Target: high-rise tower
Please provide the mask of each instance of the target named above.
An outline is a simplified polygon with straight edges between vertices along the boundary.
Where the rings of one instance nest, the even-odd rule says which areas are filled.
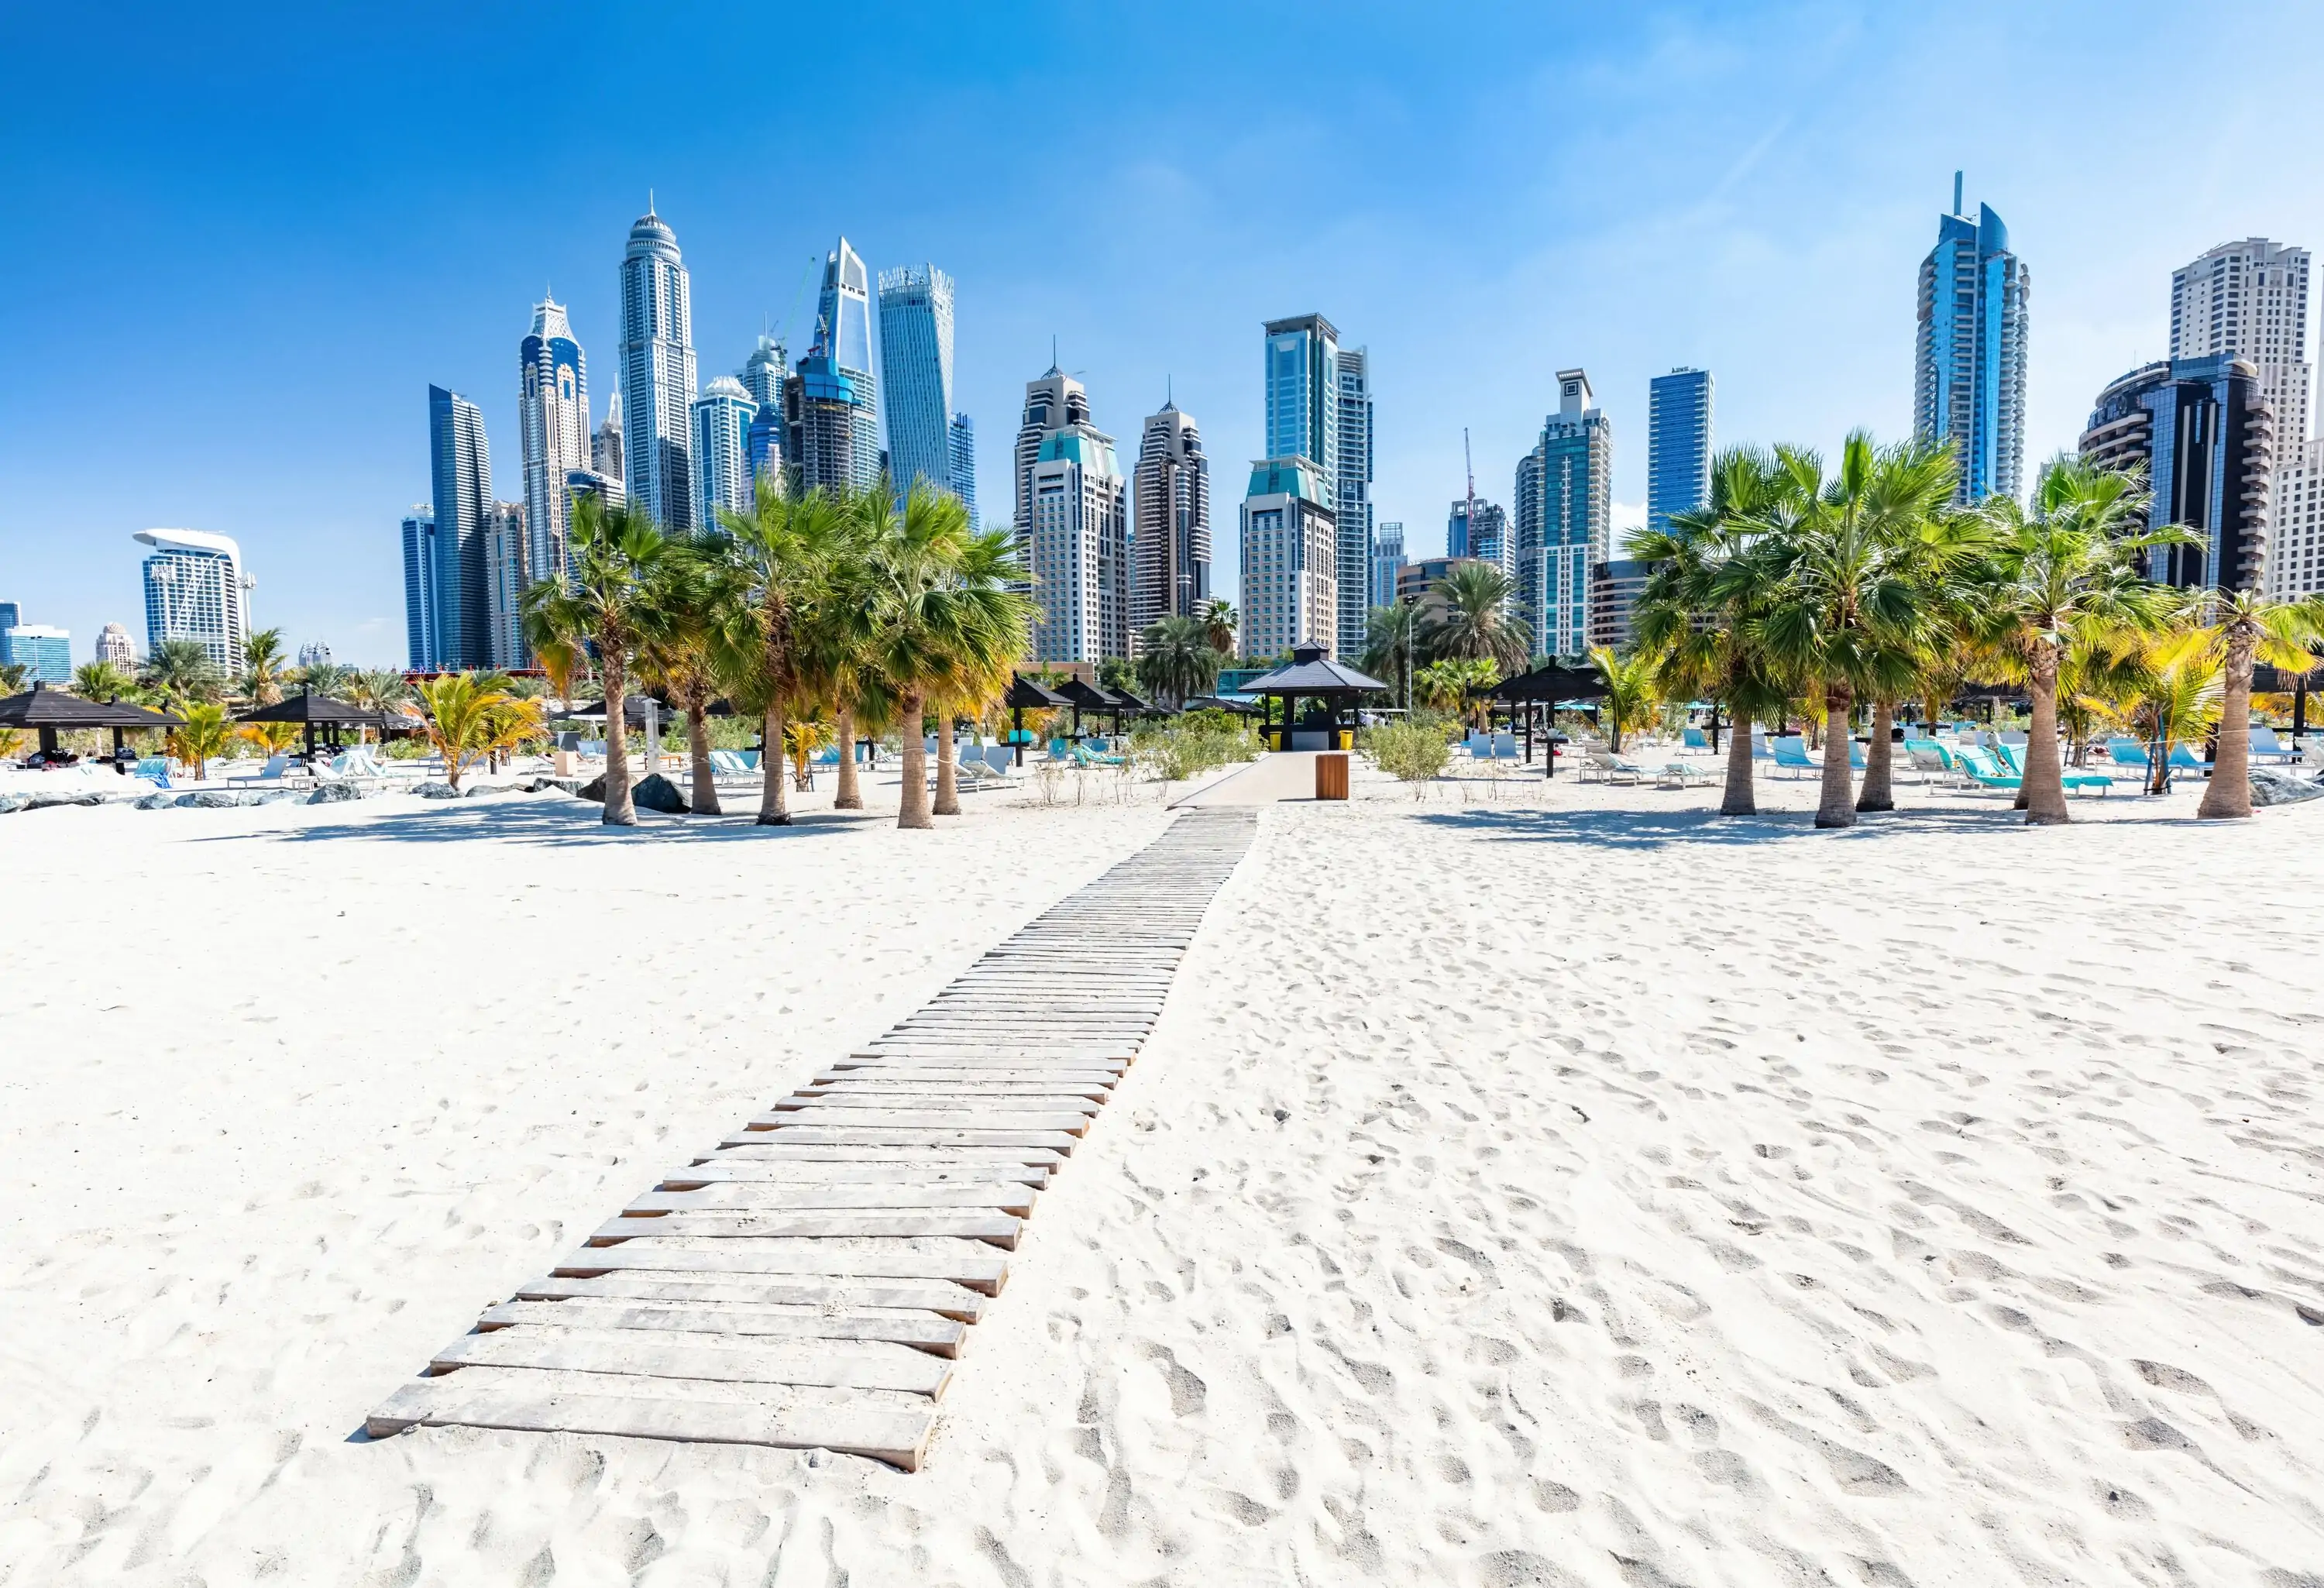
[[[609,402],[605,416],[592,437],[590,471],[616,482],[626,482],[622,422],[622,398],[617,390]]]
[[[950,429],[953,420],[954,289],[951,277],[931,265],[882,271],[878,282],[881,379],[890,463],[894,486],[900,492],[923,480],[940,490],[954,488]]]
[[[480,411],[464,396],[432,384],[429,391],[431,471],[437,543],[434,584],[428,596],[435,605],[436,666],[455,669],[494,666],[491,642],[486,533],[493,505],[488,444]]]
[[[1031,512],[1018,531],[1039,612],[1033,636],[1034,660],[1095,662],[1130,652],[1130,570],[1126,487],[1115,460],[1112,439],[1084,420],[1049,431],[1042,438],[1032,463],[1029,485]]]
[[[748,457],[748,434],[758,410],[753,399],[737,379],[724,375],[715,378],[692,405],[695,522],[705,528],[716,523],[719,511],[743,512],[751,504],[752,485]]]
[[[1572,659],[1584,653],[1587,645],[1590,574],[1592,565],[1609,560],[1612,435],[1608,417],[1597,407],[1584,370],[1559,371],[1560,408],[1546,417],[1537,445],[1518,465],[1516,484],[1517,595],[1534,654]]]
[[[251,632],[247,596],[255,585],[240,565],[238,544],[229,537],[184,529],[155,529],[136,532],[133,539],[153,549],[143,563],[149,655],[169,640],[191,640],[202,645],[211,662],[232,673],[243,666],[244,644]]]
[[[2171,358],[2177,360],[2218,356],[2244,359],[2256,367],[2261,392],[2273,412],[2278,455],[2295,450],[2309,438],[2311,368],[2306,355],[2310,256],[2306,249],[2255,238],[2218,245],[2172,274]]]
[[[2174,586],[2233,589],[2274,587],[2268,515],[2273,454],[2273,420],[2256,366],[2245,359],[2210,355],[2151,363],[2121,377],[2102,391],[2079,447],[2083,459],[2110,470],[2139,466],[2151,491],[2148,527],[2181,526],[2201,538],[2197,544],[2153,546],[2147,552],[2147,577]]]
[[[888,467],[880,439],[879,382],[872,370],[869,303],[865,265],[843,235],[827,256],[813,346],[785,384],[786,460],[797,472],[799,487],[872,489]]]
[[[1211,540],[1209,466],[1196,423],[1171,402],[1145,421],[1139,457],[1134,472],[1134,572],[1130,620],[1132,640],[1163,616],[1194,616],[1210,595]]]
[[[1954,212],[1941,217],[1939,241],[1921,267],[1914,390],[1915,434],[1923,439],[1952,441],[1961,473],[1955,500],[1970,504],[1991,495],[2019,496],[2023,462],[2030,275],[2009,246],[2007,229],[1989,206],[1982,205],[1974,222],[1962,215],[1961,173],[1956,172]]]
[[[948,463],[950,473],[950,490],[967,506],[972,527],[978,523],[973,425],[969,415],[965,411],[954,413],[947,428]]]
[[[1245,561],[1244,645],[1250,655],[1270,655],[1296,642],[1314,640],[1342,659],[1351,656],[1348,606],[1360,595],[1343,587],[1350,545],[1342,545],[1336,505],[1342,492],[1342,364],[1336,328],[1317,313],[1264,323],[1265,457],[1255,462],[1241,512],[1244,554],[1296,568],[1296,578],[1278,579],[1263,565],[1265,613],[1254,614],[1250,561]],[[1367,429],[1359,471],[1369,485],[1370,392],[1361,352],[1355,358],[1348,407]],[[1309,566],[1310,542],[1321,525],[1334,536],[1324,568]],[[1354,566],[1361,594],[1369,591],[1369,520]],[[1319,591],[1329,595],[1329,610],[1318,615],[1311,606]],[[1356,611],[1353,642],[1360,649],[1364,612]],[[1304,471],[1290,466],[1302,459],[1310,466]]]
[[[566,568],[570,508],[564,480],[571,470],[593,466],[585,355],[572,334],[565,308],[548,298],[535,307],[530,331],[520,344],[520,419],[527,528],[530,538],[527,562],[535,578]]]
[[[1075,426],[1089,425],[1090,412],[1086,392],[1079,382],[1063,373],[1054,363],[1046,374],[1028,383],[1022,418],[1013,454],[1015,522],[1021,545],[1033,520],[1032,474],[1042,443],[1049,434]]]
[[[1710,372],[1682,367],[1649,382],[1647,528],[1666,531],[1673,514],[1698,510],[1708,501],[1713,429],[1713,383]]]
[[[1335,357],[1335,443],[1337,457],[1335,492],[1336,574],[1338,604],[1335,655],[1351,660],[1362,652],[1369,619],[1370,568],[1374,523],[1370,488],[1374,476],[1374,406],[1369,374],[1368,349],[1339,349]]]
[[[669,530],[693,528],[693,471],[690,452],[690,409],[696,392],[696,365],[691,338],[689,280],[672,231],[650,208],[630,233],[621,273],[622,312],[621,353],[626,494],[630,503]]]

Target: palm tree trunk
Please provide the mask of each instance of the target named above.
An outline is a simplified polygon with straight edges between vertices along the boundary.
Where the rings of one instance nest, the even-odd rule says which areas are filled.
[[[705,704],[698,690],[687,696],[686,707],[691,761],[691,787],[690,802],[694,814],[722,815],[723,811],[716,794],[708,743]]]
[[[2031,722],[2021,787],[2028,825],[2058,825],[2070,822],[2063,785],[2057,727],[2058,652],[2045,642],[2035,647],[2029,669]]]
[[[855,757],[855,720],[852,706],[843,699],[835,711],[836,741],[840,751],[834,809],[859,809],[863,807]]]
[[[625,691],[625,672],[621,645],[613,635],[600,635],[600,650],[604,656],[604,704],[607,716],[605,794],[602,821],[607,825],[635,826],[636,819],[627,754]]]
[[[926,784],[927,768],[920,725],[925,713],[925,694],[914,690],[902,697],[899,719],[904,730],[900,736],[902,782],[898,827],[926,830],[934,826]]]
[[[762,774],[762,800],[756,825],[777,826],[791,824],[788,791],[788,772],[785,743],[785,713],[782,694],[779,689],[770,691],[763,725],[764,748],[761,752]]]
[[[2230,628],[2225,664],[2221,716],[2218,730],[2218,752],[2198,814],[2199,818],[2249,817],[2253,813],[2248,771],[2249,707],[2256,637],[2236,626]]]
[[[1720,814],[1730,816],[1756,815],[1752,758],[1752,722],[1739,717],[1731,725],[1728,754],[1725,789]]]
[[[933,809],[935,815],[955,816],[963,814],[958,794],[956,752],[952,721],[940,702],[935,714],[937,720],[937,756],[936,780]]]
[[[1886,698],[1875,700],[1865,774],[1855,808],[1858,813],[1894,811],[1892,776],[1892,734],[1895,704]]]
[[[1817,828],[1846,827],[1855,824],[1852,793],[1852,773],[1847,752],[1849,738],[1847,730],[1853,702],[1852,688],[1847,682],[1835,680],[1827,682],[1825,688],[1825,727],[1822,748],[1822,771],[1820,802],[1813,824]]]

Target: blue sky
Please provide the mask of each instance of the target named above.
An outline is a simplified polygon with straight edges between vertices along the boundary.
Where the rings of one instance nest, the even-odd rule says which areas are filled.
[[[2099,385],[2164,349],[2169,271],[2217,241],[2255,235],[2324,246],[2324,174],[2310,102],[2324,6],[2106,5],[1214,5],[825,8],[632,5],[8,8],[0,18],[0,164],[16,215],[0,266],[0,597],[72,631],[77,661],[107,620],[143,640],[134,531],[165,523],[235,535],[256,577],[255,618],[365,664],[404,660],[396,521],[427,494],[425,387],[445,383],[482,404],[501,495],[519,497],[515,347],[545,283],[570,305],[600,410],[613,383],[617,258],[650,186],[687,254],[702,378],[738,367],[766,315],[798,331],[813,315],[806,272],[844,230],[874,268],[931,260],[957,279],[959,400],[978,424],[983,499],[1002,504],[1021,384],[1047,366],[1051,336],[1125,451],[1170,383],[1213,454],[1218,584],[1234,587],[1234,507],[1260,432],[1260,321],[1319,309],[1375,360],[1379,517],[1405,522],[1415,550],[1439,549],[1471,427],[1480,495],[1502,502],[1564,366],[1585,366],[1617,432],[1616,499],[1643,503],[1646,380],[1679,364],[1714,371],[1719,439],[1832,443],[1855,423],[1892,437],[1908,429],[1914,281],[1957,169],[2005,217],[2032,273],[2031,457],[2070,444]]]

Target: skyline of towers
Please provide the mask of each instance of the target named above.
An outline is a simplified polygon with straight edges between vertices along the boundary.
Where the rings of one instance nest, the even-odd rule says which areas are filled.
[[[566,567],[570,509],[564,481],[570,471],[592,466],[592,443],[585,355],[572,330],[565,308],[546,295],[534,308],[530,329],[520,343],[519,414],[525,512],[531,538],[526,559],[529,566],[546,571]]]
[[[199,642],[213,663],[235,674],[243,668],[243,647],[251,632],[247,596],[256,583],[242,567],[238,542],[227,536],[185,529],[152,529],[134,533],[132,540],[153,549],[142,563],[149,656],[163,641],[180,639]]]
[[[433,644],[427,659],[413,658],[413,667],[483,667],[491,665],[485,535],[487,515],[493,505],[488,441],[481,412],[475,403],[445,387],[431,385],[429,390],[432,512],[436,548],[425,563],[430,577],[416,588],[411,582],[411,560],[407,557],[407,604],[422,600],[433,609],[424,628]]]
[[[1673,514],[1698,510],[1708,500],[1714,429],[1712,377],[1708,371],[1683,366],[1649,381],[1647,529],[1666,531]]]
[[[2215,355],[2246,359],[2255,366],[2260,390],[2274,413],[2277,456],[2283,457],[2309,439],[2312,369],[2306,353],[2310,255],[2305,249],[2255,237],[2216,245],[2172,273],[2169,358],[2179,361]]]
[[[1204,454],[1199,426],[1170,399],[1161,410],[1145,420],[1132,491],[1134,569],[1130,623],[1133,647],[1136,635],[1164,616],[1194,616],[1210,594],[1212,544],[1209,458]]]
[[[1609,560],[1612,450],[1611,421],[1597,405],[1586,372],[1578,368],[1558,371],[1560,408],[1546,417],[1536,448],[1518,462],[1516,484],[1517,596],[1520,614],[1530,628],[1531,654],[1571,658],[1583,654],[1587,645],[1590,576],[1592,565]]]
[[[1922,439],[1953,441],[1961,469],[1955,502],[1972,504],[1992,494],[2021,495],[2031,274],[2009,247],[2007,229],[1989,205],[1980,204],[1977,220],[1962,216],[1962,175],[1956,171],[1953,212],[1941,217],[1939,240],[1920,268],[1914,381],[1914,434]]]
[[[622,304],[621,351],[622,394],[626,410],[622,425],[627,499],[668,530],[682,531],[694,528],[694,480],[690,453],[691,406],[697,391],[696,357],[691,337],[690,281],[673,232],[649,205],[649,211],[632,226],[620,272]]]

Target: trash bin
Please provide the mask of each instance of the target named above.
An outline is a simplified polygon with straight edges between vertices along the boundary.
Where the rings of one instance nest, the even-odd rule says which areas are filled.
[[[1350,776],[1350,757],[1344,751],[1318,752],[1315,762],[1315,799],[1346,801],[1349,798]]]

